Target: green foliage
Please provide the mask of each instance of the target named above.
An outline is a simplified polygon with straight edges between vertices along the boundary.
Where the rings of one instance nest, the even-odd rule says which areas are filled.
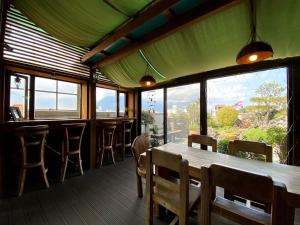
[[[223,139],[224,140],[219,140],[217,145],[217,149],[219,153],[228,154],[228,150],[229,140]]]
[[[235,127],[222,127],[218,129],[218,134],[219,132],[220,136],[222,139],[231,140],[237,139],[240,133],[240,129]]]
[[[208,127],[217,128],[218,126],[217,122],[212,118],[211,114],[207,114],[207,123]]]
[[[143,110],[141,114],[141,120],[142,124],[146,125],[151,124],[155,123],[154,122],[154,118],[152,114],[148,111]]]
[[[220,126],[233,126],[238,117],[238,111],[234,108],[229,106],[225,106],[223,107],[217,111],[216,117],[218,122]]]
[[[267,137],[267,142],[273,145],[280,145],[285,143],[286,130],[284,128],[280,127],[272,127],[266,130]]]
[[[244,132],[242,134],[242,139],[250,141],[267,142],[268,138],[267,140],[267,134],[266,130],[264,130],[257,128],[251,128],[249,129],[248,129]]]
[[[188,128],[190,130],[197,129],[199,128],[200,120],[200,99],[198,98],[195,102],[188,104],[186,110],[187,110],[187,114]]]

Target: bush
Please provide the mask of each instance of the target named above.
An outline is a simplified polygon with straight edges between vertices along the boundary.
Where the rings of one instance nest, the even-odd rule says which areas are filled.
[[[257,128],[249,128],[251,129],[247,129],[244,133],[243,131],[242,138],[244,140],[253,141],[264,142],[268,142],[267,132],[268,131]]]
[[[216,117],[218,122],[220,126],[233,126],[238,117],[238,111],[234,108],[229,106],[225,106],[223,107],[217,111]]]
[[[223,139],[224,140],[220,140],[218,141],[217,150],[219,153],[228,154],[228,150],[229,140]]]

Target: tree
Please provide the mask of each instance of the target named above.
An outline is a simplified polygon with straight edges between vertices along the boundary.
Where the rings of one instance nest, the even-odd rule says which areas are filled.
[[[194,102],[189,104],[186,109],[187,111],[188,128],[191,129],[195,129],[199,128],[200,120],[200,98],[199,98]]]
[[[234,108],[230,106],[225,106],[223,107],[217,111],[216,116],[218,122],[220,126],[233,126],[238,117],[238,111]]]
[[[280,86],[278,83],[274,82],[268,82],[270,83],[265,83],[260,86],[256,89],[256,94],[257,96],[251,98],[252,105],[248,107],[251,110],[255,112],[255,118],[259,119],[258,123],[262,125],[263,126],[268,126],[270,121],[274,118],[275,114],[279,112],[287,114],[286,113],[286,99],[285,88]]]

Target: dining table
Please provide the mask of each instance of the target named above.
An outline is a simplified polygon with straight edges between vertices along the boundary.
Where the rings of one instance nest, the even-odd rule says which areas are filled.
[[[287,190],[286,202],[282,203],[284,210],[284,215],[287,219],[285,225],[295,224],[294,223],[295,208],[300,207],[300,167],[272,162],[267,162],[256,160],[246,159],[233,156],[192,147],[182,144],[171,142],[154,148],[159,150],[182,155],[182,158],[188,160],[189,164],[189,176],[201,182],[203,174],[201,171],[201,167],[208,167],[213,164],[217,164],[252,173],[270,176],[273,180],[273,181],[281,183],[285,185]],[[145,159],[146,153],[142,153],[140,160],[144,161]],[[201,215],[200,206],[199,209],[198,215]],[[199,225],[201,219],[199,217]]]

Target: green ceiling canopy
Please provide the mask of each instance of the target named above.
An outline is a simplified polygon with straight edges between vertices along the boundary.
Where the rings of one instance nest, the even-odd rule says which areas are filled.
[[[246,1],[242,1],[239,5],[233,7],[212,16],[184,30],[157,42],[143,49],[143,51],[153,66],[167,78],[163,79],[157,74],[153,73],[153,75],[159,82],[168,80],[183,76],[226,67],[236,65],[235,59],[238,52],[247,42],[250,36],[249,13],[249,9]],[[265,1],[267,0],[257,0],[257,31],[262,40],[271,44],[274,50],[274,55],[273,59],[291,57],[300,55],[300,1],[296,0],[291,0],[283,2],[279,0]],[[145,63],[137,58],[141,58],[137,52],[117,62],[102,68],[102,72],[110,79],[120,84],[123,84],[129,87],[135,87],[139,86],[138,80],[143,76],[142,72],[145,67]],[[126,78],[130,75],[130,79]]]
[[[152,74],[158,82],[169,80],[179,77],[229,66],[236,65],[235,59],[238,52],[247,42],[250,36],[249,8],[246,0],[241,0],[241,3],[205,19],[190,27],[142,49],[143,53],[154,69],[148,72]],[[100,0],[75,0],[71,1],[51,0],[15,0],[16,7],[40,27],[57,38],[76,45],[88,47],[92,46],[129,18],[125,15],[132,15],[147,5],[151,0],[109,0],[117,10]],[[300,28],[299,24],[300,18],[300,0],[283,1],[279,0],[257,0],[257,32],[259,37],[272,45],[274,52],[274,58],[286,58],[300,55]],[[100,69],[108,78],[122,86],[133,87],[139,86],[139,80],[145,74],[146,62],[137,51],[115,63]],[[166,77],[164,79],[160,74]]]
[[[90,47],[97,43],[103,37],[117,28],[117,27],[130,18],[127,16],[132,16],[151,2],[151,0],[130,0],[130,5],[128,0],[108,0],[115,7],[113,7],[101,0],[74,0],[70,1],[62,0],[14,0],[16,7],[26,16],[40,27],[50,34],[59,39],[68,43],[83,47]]]

